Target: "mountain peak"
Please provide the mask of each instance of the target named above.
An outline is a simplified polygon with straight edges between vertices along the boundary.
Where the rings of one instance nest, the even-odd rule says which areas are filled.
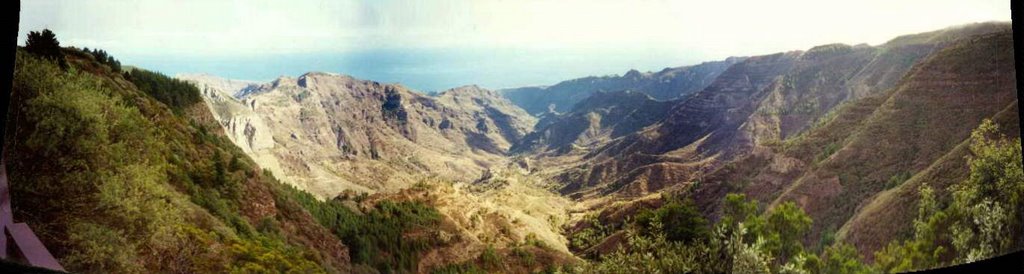
[[[637,79],[641,77],[642,77],[642,73],[639,71],[635,69],[630,69],[624,76],[624,77],[629,78]]]

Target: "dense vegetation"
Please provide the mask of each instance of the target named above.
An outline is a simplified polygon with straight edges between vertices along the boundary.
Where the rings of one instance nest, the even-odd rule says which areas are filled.
[[[437,210],[422,203],[410,201],[395,201],[383,200],[378,202],[366,212],[357,212],[345,205],[345,199],[337,198],[321,202],[308,193],[288,186],[286,191],[316,218],[319,223],[330,229],[348,245],[353,263],[369,266],[384,273],[415,271],[419,260],[419,253],[436,244],[435,239],[426,237],[406,237],[410,232],[437,224],[442,217]]]
[[[112,55],[110,55],[104,50],[100,49],[96,49],[90,50],[87,48],[83,48],[83,51],[92,55],[96,61],[102,64],[107,66],[114,72],[121,72],[122,70],[120,61],[115,59]]]
[[[859,256],[851,246],[839,243],[825,249],[821,257],[807,250],[801,240],[809,231],[812,220],[797,206],[791,202],[784,203],[768,212],[761,212],[757,203],[740,194],[729,194],[724,201],[724,212],[722,218],[707,231],[707,222],[697,212],[693,203],[670,198],[667,204],[653,211],[641,211],[630,225],[626,226],[627,242],[619,251],[602,257],[595,263],[582,268],[585,273],[626,273],[630,272],[651,273],[857,273],[869,271],[869,267],[861,263]]]
[[[202,98],[199,89],[193,85],[181,80],[168,77],[158,72],[153,72],[141,69],[135,69],[130,72],[125,74],[126,78],[136,85],[139,89],[178,112],[187,107],[202,101]]]
[[[11,128],[5,139],[15,219],[30,224],[50,250],[68,270],[79,272],[119,273],[158,272],[320,272],[344,266],[294,242],[301,236],[278,229],[262,229],[245,216],[243,198],[250,188],[271,184],[267,177],[254,171],[254,164],[224,137],[213,133],[210,126],[189,118],[172,115],[158,107],[159,103],[116,74],[94,74],[71,66],[62,70],[57,60],[26,51],[18,51],[12,98]],[[282,214],[269,217],[280,222],[294,222],[296,216]],[[80,64],[89,60],[77,60],[69,63]]]
[[[923,186],[919,191],[921,198],[918,205],[918,216],[914,222],[914,234],[909,240],[891,242],[885,249],[876,252],[876,261],[880,268],[888,272],[895,272],[924,269],[947,265],[971,262],[999,255],[1024,248],[1024,216],[1024,172],[1020,138],[1010,139],[1000,134],[997,126],[991,120],[985,120],[971,135],[969,165],[970,173],[967,179],[948,188],[952,200],[944,203],[931,187]]]

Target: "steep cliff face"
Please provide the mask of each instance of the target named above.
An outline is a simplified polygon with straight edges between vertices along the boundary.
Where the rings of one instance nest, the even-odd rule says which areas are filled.
[[[247,150],[263,166],[288,181],[325,197],[333,196],[345,189],[364,191],[394,190],[406,187],[420,178],[431,175],[459,181],[471,181],[491,165],[501,162],[507,149],[528,131],[536,120],[492,91],[472,86],[445,91],[435,98],[419,94],[400,86],[356,79],[346,76],[323,73],[308,73],[297,78],[283,77],[268,83],[242,86],[239,90],[223,90],[240,86],[217,85],[223,81],[200,77],[180,76],[203,87],[207,102],[235,143]],[[237,98],[226,94],[237,94]]]
[[[814,220],[814,229],[806,242],[813,243],[824,233],[836,233],[838,239],[854,244],[867,259],[891,240],[910,230],[919,187],[927,184],[939,189],[965,178],[967,169],[964,159],[966,152],[963,143],[982,119],[991,118],[1002,126],[1008,135],[1016,137],[1018,128],[1012,42],[1008,25],[988,27],[988,34],[971,31],[962,34],[961,39],[941,42],[947,46],[926,56],[894,87],[845,104],[811,128],[783,142],[760,149],[710,173],[699,187],[689,190],[700,206],[712,216],[725,193],[742,192],[772,206],[791,199],[802,206]]]
[[[894,91],[892,95],[876,110],[857,134],[839,144],[836,151],[818,164],[818,168],[806,173],[784,192],[776,201],[797,200],[817,222],[818,232],[830,226],[841,227],[872,196],[896,184],[893,178],[901,173],[916,174],[927,168],[964,141],[983,119],[994,117],[1002,110],[1016,106],[1016,93],[1011,32],[1002,33],[969,39],[942,50],[914,69]],[[869,250],[880,248],[882,243],[860,242]],[[862,238],[868,235],[854,235]]]
[[[226,79],[207,74],[184,74],[176,77],[183,79],[187,79],[198,87],[205,99],[204,101],[216,120],[221,123],[226,135],[232,140],[236,142],[241,149],[247,153],[273,148],[273,140],[271,134],[265,130],[267,127],[262,118],[254,112],[255,102],[251,101],[247,102],[240,101],[234,98],[231,92],[254,88],[258,86],[257,82]]]
[[[892,88],[913,66],[940,49],[944,48],[960,38],[998,31],[1007,29],[1007,25],[985,23],[955,27],[937,31],[898,37],[880,46],[832,44],[814,47],[803,54],[795,67],[780,80],[780,85],[770,91],[769,95],[761,102],[746,129],[752,132],[757,143],[783,140],[805,131],[817,121],[842,102],[871,96]]]
[[[576,103],[584,100],[599,91],[610,92],[629,90],[645,93],[658,100],[670,100],[680,98],[701,90],[709,85],[723,72],[732,65],[745,59],[741,57],[731,57],[725,60],[701,63],[697,65],[672,68],[667,68],[658,72],[649,72],[643,73],[636,70],[631,70],[621,76],[587,77],[560,82],[552,86],[540,87],[526,87],[500,90],[502,94],[511,101],[533,115],[540,115],[548,111],[563,112],[570,111]]]

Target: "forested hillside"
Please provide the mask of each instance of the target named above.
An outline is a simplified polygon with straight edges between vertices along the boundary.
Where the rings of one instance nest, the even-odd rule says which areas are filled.
[[[18,51],[9,135],[5,137],[14,214],[17,221],[28,223],[65,268],[73,272],[100,273],[148,273],[155,272],[214,273],[234,272],[243,273],[329,273],[424,272],[418,265],[421,255],[434,248],[454,244],[420,236],[442,234],[459,237],[459,231],[427,201],[378,195],[323,201],[306,192],[278,182],[270,172],[263,170],[228,139],[200,98],[199,89],[185,82],[138,68],[122,73],[95,59],[92,53],[72,48],[62,48],[60,58],[69,64],[63,69],[56,60],[22,50]],[[539,249],[522,254],[531,256],[550,252]],[[547,261],[532,266],[540,269],[557,261]],[[509,261],[509,268],[520,263]]]

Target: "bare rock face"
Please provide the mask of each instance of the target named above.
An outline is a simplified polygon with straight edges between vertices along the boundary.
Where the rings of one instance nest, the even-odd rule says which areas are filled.
[[[324,197],[330,197],[347,189],[365,192],[390,191],[403,188],[424,177],[437,176],[456,181],[469,181],[492,165],[502,162],[509,147],[523,137],[534,124],[535,119],[494,92],[472,86],[462,87],[443,92],[436,97],[425,96],[399,85],[360,80],[348,76],[315,72],[296,77],[282,77],[268,83],[242,85],[232,81],[206,76],[178,76],[200,86],[208,104],[235,143],[280,178]]]
[[[256,104],[255,100],[239,100],[233,97],[232,92],[257,86],[257,82],[226,79],[206,74],[184,74],[176,77],[187,80],[197,85],[203,95],[205,102],[230,139],[236,142],[238,146],[248,153],[261,150],[273,148],[274,144],[270,133],[266,131],[266,126],[262,118],[253,112]]]

